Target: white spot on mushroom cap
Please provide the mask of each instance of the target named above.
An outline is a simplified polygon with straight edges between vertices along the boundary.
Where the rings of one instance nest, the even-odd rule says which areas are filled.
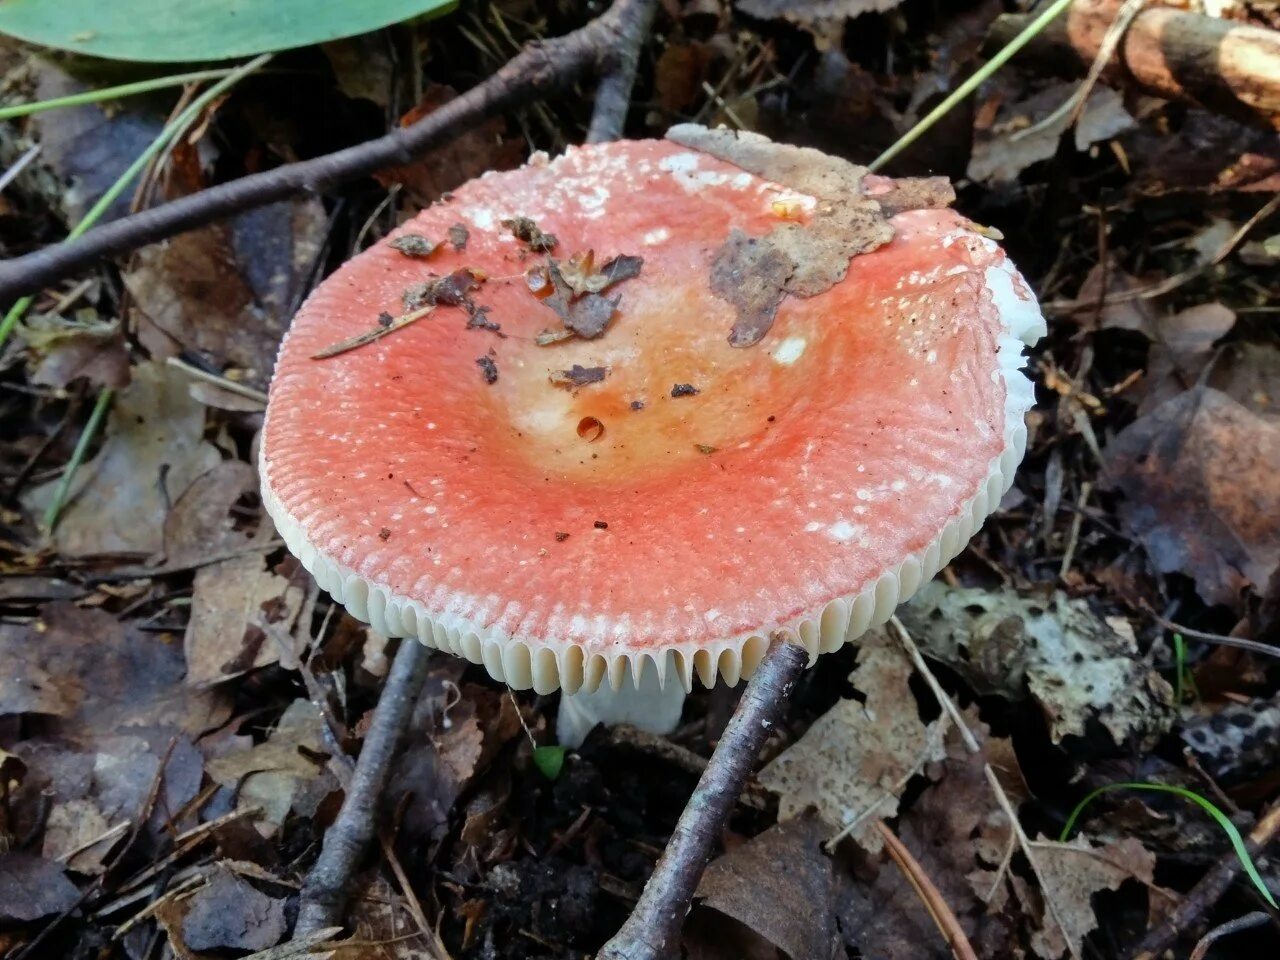
[[[852,524],[845,520],[839,520],[828,527],[827,532],[831,539],[842,542],[844,542],[852,539],[860,533],[860,528]]]
[[[647,246],[654,246],[662,243],[670,238],[670,231],[664,227],[660,227],[644,234],[642,238],[643,244]]]
[[[774,361],[782,365],[791,365],[804,353],[807,343],[803,337],[791,336],[780,342],[771,355]]]

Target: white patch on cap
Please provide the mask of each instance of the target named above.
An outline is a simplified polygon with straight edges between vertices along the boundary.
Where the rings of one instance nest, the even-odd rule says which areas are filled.
[[[1008,258],[1002,258],[998,264],[988,267],[985,271],[984,277],[987,288],[1007,330],[1014,336],[1030,346],[1047,334],[1047,327],[1036,300],[1020,281],[1015,287],[1015,280],[1020,280]]]
[[[805,351],[807,344],[805,338],[792,336],[785,339],[776,347],[772,354],[773,360],[782,365],[789,365],[794,363]]]
[[[470,207],[462,210],[462,215],[468,219],[475,228],[482,230],[494,230],[496,223],[494,211],[486,207]]]
[[[666,227],[661,227],[643,234],[642,243],[647,246],[654,246],[662,243],[670,238],[670,232]]]
[[[844,520],[841,520],[827,527],[827,533],[832,539],[840,542],[844,542],[854,538],[860,532],[860,528]]]
[[[579,205],[593,217],[603,214],[603,208],[610,196],[610,191],[602,185],[596,184],[590,194],[579,194],[578,199]]]
[[[697,153],[685,152],[668,155],[659,161],[659,168],[665,171],[678,174],[691,174],[698,169],[700,157]]]

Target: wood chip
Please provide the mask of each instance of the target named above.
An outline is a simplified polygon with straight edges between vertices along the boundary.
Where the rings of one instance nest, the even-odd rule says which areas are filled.
[[[378,325],[364,332],[334,344],[312,355],[312,359],[326,359],[364,346],[405,327],[430,314],[434,309],[434,303],[412,311],[396,318],[391,318],[387,323],[382,319],[388,315],[382,314],[378,319]]]

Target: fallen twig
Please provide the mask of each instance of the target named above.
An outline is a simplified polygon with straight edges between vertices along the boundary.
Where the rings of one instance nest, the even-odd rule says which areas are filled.
[[[1076,960],[1080,960],[1080,955],[1046,883],[1031,841],[1024,831],[1013,804],[990,763],[983,761],[984,775],[1010,825],[1012,833],[1041,889],[1046,909],[1061,932],[1069,953]],[[945,713],[949,715],[957,728],[967,751],[972,755],[981,756],[981,748],[954,702],[938,682],[906,629],[897,617],[893,615],[889,622],[916,670],[926,682]]]
[[[194,379],[213,385],[220,389],[260,403],[265,405],[268,399],[265,393],[249,386],[209,372],[189,364],[177,356],[167,358],[167,364],[181,371]]]
[[[391,319],[384,323],[331,345],[312,355],[311,359],[327,359],[350,351],[382,338],[429,315],[436,306],[432,304]]]
[[[314,194],[384,168],[407,164],[416,156],[492,116],[511,110],[560,88],[596,66],[625,39],[639,8],[650,5],[650,0],[616,0],[606,12],[574,32],[527,47],[491,77],[432,112],[418,122],[362,144],[225,183],[96,228],[80,238],[0,263],[0,300],[36,290],[109,256],[120,254],[226,217],[304,193]]]
[[[716,840],[770,731],[786,706],[796,682],[808,661],[806,650],[777,635],[770,650],[751,679],[640,898],[636,908],[618,933],[597,953],[597,960],[661,960],[673,952],[685,917]]]
[[[414,638],[405,638],[401,642],[379,700],[337,818],[325,834],[321,853],[303,885],[294,937],[303,937],[341,922],[353,876],[375,832],[376,808],[391,772],[391,763],[424,683],[430,650]]]
[[[1197,944],[1190,955],[1189,960],[1204,960],[1210,947],[1220,938],[1265,924],[1271,920],[1270,915],[1263,911],[1255,911],[1222,924],[1206,933]]]
[[[875,825],[880,833],[891,857],[899,867],[920,899],[957,960],[977,960],[977,955],[954,913],[919,863],[902,841],[881,821],[876,821]]]
[[[1159,97],[1193,103],[1249,123],[1280,129],[1280,31],[1196,12],[1174,9],[1164,4],[1150,4],[1125,27],[1117,45],[1104,59],[1103,80]],[[1043,31],[1027,48],[1027,61],[1033,60],[1039,69],[1078,72],[1096,61],[1111,27],[1125,10],[1126,0],[1074,0],[1066,16]],[[1010,14],[999,17],[989,32],[988,47],[998,48],[1030,21],[1032,14]]]
[[[596,92],[594,108],[586,139],[590,143],[605,142],[617,139],[622,135],[642,46],[650,30],[658,0],[638,0],[621,12],[618,25],[617,40],[607,54],[599,84]]]
[[[1191,890],[1177,907],[1161,923],[1149,930],[1133,953],[1133,960],[1154,960],[1171,948],[1184,931],[1196,924],[1221,898],[1244,869],[1240,859],[1232,849],[1226,853]],[[1273,802],[1246,837],[1246,845],[1250,855],[1255,858],[1280,834],[1280,800]]]

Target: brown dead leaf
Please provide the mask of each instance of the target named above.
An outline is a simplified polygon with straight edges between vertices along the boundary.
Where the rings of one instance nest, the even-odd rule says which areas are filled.
[[[1139,655],[1132,633],[1120,633],[1094,615],[1085,601],[1068,599],[1064,594],[1022,596],[1015,591],[954,588],[936,580],[924,586],[913,600],[899,609],[899,615],[926,654],[960,673],[980,693],[1020,699],[1030,693],[1045,713],[1054,743],[1069,735],[1084,736],[1090,721],[1100,722],[1116,742],[1152,743],[1167,731],[1172,721],[1172,692],[1167,682]]]
[[[45,858],[63,862],[70,869],[82,874],[97,875],[102,873],[104,861],[113,846],[124,834],[120,831],[106,841],[102,839],[112,826],[92,799],[78,798],[53,804],[50,808],[40,851]]]
[[[123,279],[135,303],[139,317],[138,337],[153,356],[163,359],[185,352],[206,358],[219,368],[231,367],[241,371],[244,383],[263,389],[269,379],[280,339],[323,241],[328,219],[318,199],[278,203],[242,214],[229,222],[201,228],[141,249]]]
[[[302,605],[303,587],[291,584],[289,579],[267,569],[262,555],[254,553],[201,568],[195,575],[190,616],[184,640],[184,650],[188,666],[186,682],[191,686],[199,688],[225,681],[251,670],[280,661],[282,652],[278,639],[288,641],[292,652],[292,627]],[[271,637],[264,633],[259,621],[275,628]]]
[[[9,628],[0,633],[0,658],[15,676],[35,676],[39,670],[56,688],[59,705],[58,719],[49,721],[49,728],[60,736],[90,745],[104,734],[132,726],[171,726],[196,736],[215,725],[227,714],[223,699],[211,693],[194,693],[183,686],[185,665],[180,647],[162,634],[134,629],[101,609],[81,609],[68,602],[58,601],[41,607],[40,621],[24,629]]]
[[[439,199],[441,195],[490,170],[513,169],[523,161],[525,148],[522,139],[505,137],[506,121],[500,115],[471,128],[440,146],[421,154],[411,163],[385,169],[374,175],[384,186],[401,183],[416,203],[425,206]],[[416,122],[455,98],[457,94],[450,86],[429,83],[419,104],[401,118],[402,128]]]
[[[374,32],[324,43],[319,46],[330,63],[339,91],[348,98],[368,100],[385,110],[390,105],[395,77],[395,65],[392,58],[392,46],[385,31]]]
[[[47,190],[57,205],[61,205],[68,224],[76,224],[162,131],[165,120],[163,113],[143,108],[136,99],[114,104],[88,104],[35,114],[30,121],[32,130],[41,147],[39,162],[57,179],[57,185]],[[89,87],[63,70],[53,58],[32,54],[26,65],[34,85],[32,100],[46,100],[85,92]],[[127,190],[113,202],[99,222],[108,222],[129,212],[130,196]]]
[[[897,814],[898,801],[910,778],[928,763],[944,758],[942,727],[936,719],[927,725],[920,720],[916,699],[908,684],[914,669],[897,647],[879,630],[864,638],[858,667],[849,678],[853,686],[867,695],[864,703],[844,698],[815,722],[799,741],[787,749],[760,772],[760,783],[779,795],[779,819],[790,819],[812,806],[835,832],[858,820],[862,821],[850,836],[863,848],[876,853],[884,843],[873,822]]]
[[[349,919],[355,930],[351,945],[338,944],[330,955],[331,960],[386,960],[390,955],[399,960],[439,960],[439,954],[424,940],[421,932],[414,934],[418,925],[403,897],[376,870],[356,880],[360,888],[351,899]]]
[[[1158,310],[1151,299],[1112,299],[1143,287],[1143,283],[1111,261],[1104,265],[1096,265],[1090,269],[1076,295],[1076,301],[1087,305],[1073,313],[1076,321],[1087,328],[1120,329],[1138,331],[1152,338],[1158,315]]]
[[[234,505],[245,495],[257,491],[258,481],[256,470],[249,464],[239,460],[224,460],[196,478],[174,501],[164,522],[164,551],[167,564],[178,565],[200,562],[213,554],[237,548],[249,542],[248,534],[235,528],[231,512]]]
[[[208,760],[205,768],[212,779],[226,787],[238,790],[238,807],[260,806],[265,812],[255,825],[264,836],[273,836],[291,812],[312,816],[321,800],[337,787],[337,782],[322,761],[328,754],[322,731],[323,721],[317,709],[309,700],[300,697],[288,707],[266,740],[247,750],[234,750]]]
[[[968,711],[965,721],[981,746],[978,755],[969,753],[956,729],[948,731],[945,760],[934,772],[938,781],[928,786],[899,820],[898,835],[951,908],[980,957],[1009,956],[1015,930],[1002,905],[1004,897],[985,903],[1011,835],[1010,825],[986,779],[983,765],[990,763],[1016,807],[1028,794],[1009,740],[991,737],[985,725],[977,720],[976,711]],[[952,956],[910,881],[890,858],[883,856],[863,863],[860,874],[868,877],[865,883],[842,879],[840,894],[840,922],[847,944],[878,960],[919,960]]]
[[[795,960],[818,960],[835,956],[840,947],[834,911],[834,879],[831,860],[821,847],[830,831],[828,826],[812,816],[802,816],[783,822],[724,854],[708,866],[696,892],[704,906],[739,921]]]
[[[181,927],[182,942],[190,949],[200,951],[226,949],[255,951],[264,950],[278,943],[286,933],[285,900],[269,897],[224,867],[215,867],[207,883],[190,898]]]
[[[181,496],[196,478],[217,465],[222,459],[216,448],[203,439],[205,409],[188,395],[186,377],[161,363],[149,362],[134,366],[132,384],[116,397],[105,429],[106,438],[98,454],[79,470],[53,539],[58,552],[68,556],[116,552],[157,554],[163,546],[163,527],[169,503]],[[58,483],[56,479],[24,493],[23,505],[34,514],[42,513],[51,500]]]
[[[1152,880],[1156,857],[1136,840],[1131,838],[1096,846],[1081,836],[1070,843],[1056,843],[1042,839],[1035,841],[1036,856],[1046,888],[1041,894],[1053,902],[1073,947],[1073,955],[1080,956],[1084,937],[1100,924],[1092,906],[1092,896],[1102,890],[1117,890],[1125,880],[1136,879],[1149,884]],[[1066,952],[1068,947],[1061,928],[1036,904],[1028,902],[1027,907],[1042,914],[1042,926],[1032,935],[1031,944],[1037,955],[1045,960],[1056,960]]]
[[[35,920],[71,909],[79,901],[80,893],[67,878],[63,866],[48,860],[21,851],[0,852],[0,923],[21,923]]]
[[[32,364],[31,382],[63,389],[76,380],[83,378],[93,386],[120,389],[129,383],[129,356],[118,320],[102,321],[91,311],[85,311],[88,315],[71,322],[52,314],[34,314],[18,327],[16,332],[27,346],[29,360]]]
[[[986,183],[1004,183],[1016,181],[1019,174],[1034,163],[1053,157],[1070,121],[1071,111],[1054,113],[1079,89],[1075,83],[1055,82],[1025,98],[1002,103],[991,126],[975,128],[973,148],[967,171],[969,178]],[[1096,142],[1113,138],[1137,125],[1125,109],[1121,95],[1109,87],[1099,85],[1093,89],[1073,134],[1076,150],[1083,151]],[[1052,115],[1056,118],[1052,123],[1042,123]]]
[[[715,48],[710,44],[695,40],[673,41],[665,46],[654,67],[654,83],[657,106],[668,114],[675,114],[683,111],[703,95],[702,83],[708,80],[710,67],[715,57]]]
[[[1263,589],[1280,563],[1280,487],[1273,481],[1280,472],[1280,425],[1264,419],[1220,391],[1199,386],[1163,404],[1124,429],[1106,448],[1106,483],[1126,494],[1118,512],[1125,527],[1144,547],[1159,572],[1181,572],[1191,577],[1204,601],[1240,609],[1246,588]]]
[[[1220,390],[1254,413],[1274,423],[1280,420],[1280,350],[1270,344],[1239,342],[1229,345],[1221,350],[1209,375],[1208,385]]]
[[[783,223],[761,238],[750,238],[738,230],[732,231],[712,263],[711,288],[734,306],[738,316],[728,341],[735,347],[746,347],[759,342],[771,327],[783,294],[809,298],[825,291],[846,276],[851,258],[880,246],[892,239],[893,231],[876,202],[862,195],[863,168],[813,149],[775,143],[758,134],[680,124],[668,130],[666,139],[711,155],[757,175],[816,198],[818,202],[809,224]]]

